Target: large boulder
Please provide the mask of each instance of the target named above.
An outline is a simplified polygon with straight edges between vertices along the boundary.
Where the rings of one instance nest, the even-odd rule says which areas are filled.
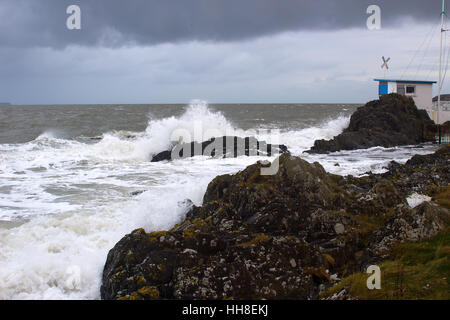
[[[433,235],[448,226],[448,210],[434,205],[424,204],[413,209],[408,207],[404,194],[391,174],[359,178],[338,176],[327,173],[319,163],[310,163],[286,153],[278,158],[279,168],[275,175],[261,175],[261,170],[271,164],[259,162],[236,174],[218,176],[209,184],[201,207],[193,206],[186,215],[184,222],[168,231],[147,233],[141,228],[126,236],[109,252],[103,273],[101,295],[104,299],[313,299],[340,278],[360,270],[368,262],[384,258],[395,244],[402,241],[419,240]],[[442,159],[449,150],[444,148],[427,159]],[[448,176],[443,176],[441,182],[448,186]],[[397,174],[403,170],[397,167]]]
[[[308,299],[318,294],[318,284],[329,281],[329,274],[326,270],[333,260],[321,252],[318,246],[312,244],[320,235],[306,243],[304,237],[309,227],[308,216],[321,207],[332,208],[334,203],[342,201],[338,188],[318,163],[310,164],[301,159],[285,154],[280,157],[278,173],[274,176],[261,176],[260,172],[267,164],[259,162],[234,175],[219,176],[211,182],[205,195],[203,207],[194,207],[187,214],[183,223],[166,232],[145,233],[141,228],[126,236],[109,252],[103,275],[101,294],[103,299],[145,299],[168,298],[191,299],[220,299],[295,298]],[[337,233],[333,231],[325,237],[332,239]],[[335,220],[346,223],[347,218]]]
[[[374,100],[359,108],[351,117],[349,126],[340,134],[329,141],[323,140],[316,140],[313,147],[306,152],[313,153],[325,153],[346,150],[364,149],[377,146],[390,147],[405,145],[412,145],[435,140],[435,136],[437,131],[437,127],[429,117],[426,111],[417,109],[412,98],[396,94],[382,95],[379,100]]]

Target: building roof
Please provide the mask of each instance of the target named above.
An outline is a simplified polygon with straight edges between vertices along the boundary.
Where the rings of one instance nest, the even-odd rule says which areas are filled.
[[[441,94],[441,101],[450,101],[450,94]],[[432,100],[433,102],[437,102],[438,100],[438,96],[435,96]]]
[[[386,79],[374,79],[374,81],[383,82],[390,82],[403,83],[407,83],[424,84],[431,84],[438,83],[435,81],[430,81],[412,80],[404,80]]]

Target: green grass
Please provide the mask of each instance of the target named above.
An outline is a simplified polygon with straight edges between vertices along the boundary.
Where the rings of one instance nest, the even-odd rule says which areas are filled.
[[[385,261],[380,265],[381,271],[381,290],[371,290],[367,289],[366,282],[369,276],[368,274],[360,273],[353,274],[345,278],[339,283],[320,296],[323,297],[339,292],[342,288],[347,287],[349,296],[361,299],[377,300],[381,299],[385,300],[398,299],[413,300],[417,299],[426,300],[431,299],[446,300],[450,299],[450,288],[449,284],[450,270],[450,227],[446,231],[428,240],[415,243],[406,243],[398,245],[393,251],[391,260]]]
[[[440,205],[448,209],[450,209],[450,186],[444,186],[446,187],[441,187],[436,195],[433,196],[433,200],[437,202]]]

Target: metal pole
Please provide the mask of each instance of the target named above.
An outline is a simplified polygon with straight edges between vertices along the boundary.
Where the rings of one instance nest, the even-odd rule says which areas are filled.
[[[442,4],[441,21],[441,25],[440,44],[440,48],[439,67],[439,75],[438,94],[438,101],[437,118],[437,122],[438,126],[440,124],[439,117],[441,102],[441,73],[442,55],[443,37],[444,27],[445,5],[445,0],[443,0]]]
[[[438,124],[439,141],[439,144],[442,144],[442,135],[441,126],[442,125]]]

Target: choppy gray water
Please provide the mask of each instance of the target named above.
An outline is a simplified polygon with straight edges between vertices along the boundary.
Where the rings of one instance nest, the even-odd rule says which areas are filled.
[[[122,236],[136,228],[143,227],[148,231],[170,228],[181,220],[187,210],[185,199],[189,199],[199,206],[208,183],[217,175],[236,172],[260,159],[255,157],[241,157],[234,159],[213,159],[198,157],[165,163],[150,163],[151,155],[169,148],[173,130],[182,129],[195,136],[200,126],[204,131],[213,130],[219,134],[249,135],[250,128],[258,138],[270,142],[274,135],[295,154],[309,161],[319,161],[328,171],[339,174],[361,175],[368,171],[381,172],[390,160],[404,162],[414,154],[432,153],[436,147],[431,145],[394,148],[376,148],[323,155],[310,155],[301,153],[311,147],[316,139],[330,139],[344,129],[357,105],[245,105],[209,105],[198,100],[188,105],[104,105],[80,106],[0,106],[0,299],[94,299],[99,297],[100,278],[107,252]],[[77,287],[72,285],[73,270],[78,270]],[[131,196],[131,191],[146,190],[137,196]]]
[[[187,105],[64,105],[62,106],[0,106],[0,143],[22,143],[30,141],[47,132],[51,132],[57,137],[67,139],[80,139],[100,136],[105,133],[116,131],[143,132],[147,127],[150,121],[174,116],[179,117],[186,111]],[[261,127],[296,130],[320,124],[323,120],[349,115],[356,109],[358,105],[308,104],[221,104],[208,106],[212,112],[221,112],[229,122],[244,130]]]

